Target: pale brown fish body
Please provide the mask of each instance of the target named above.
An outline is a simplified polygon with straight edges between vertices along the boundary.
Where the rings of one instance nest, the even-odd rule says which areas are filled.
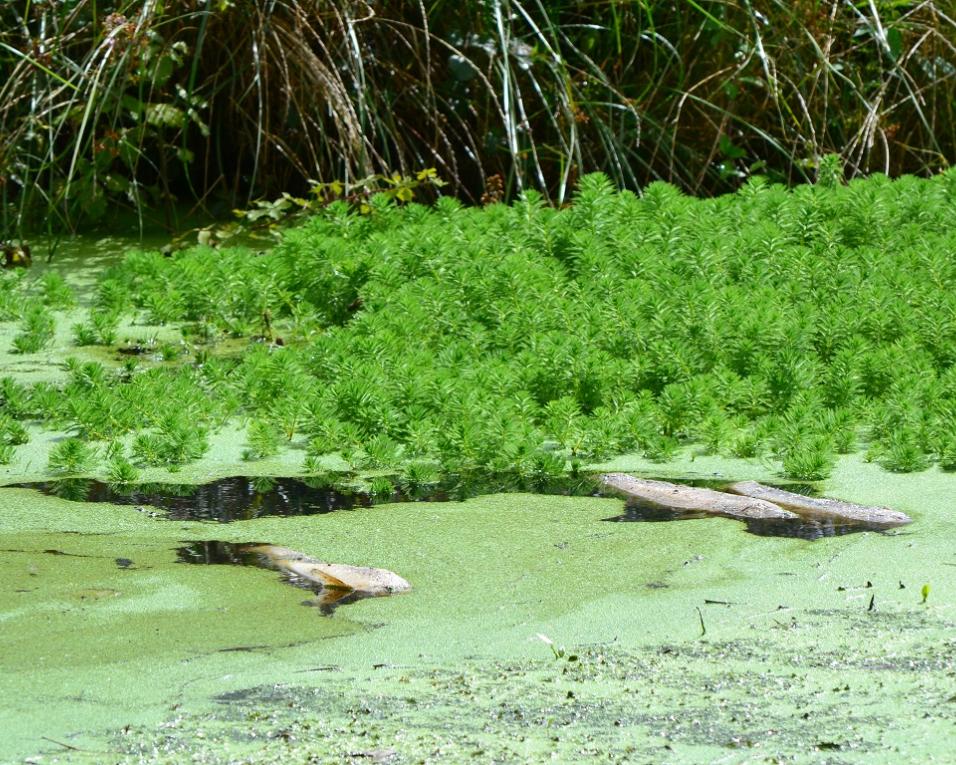
[[[746,520],[759,519],[795,519],[798,515],[764,499],[739,496],[704,488],[694,487],[647,479],[641,479],[624,473],[610,473],[599,476],[601,483],[626,495],[663,507],[682,510],[693,510]]]
[[[393,594],[410,590],[412,585],[406,580],[393,572],[384,569],[356,566],[320,561],[294,550],[274,545],[264,544],[260,545],[242,545],[242,551],[259,554],[270,567],[294,578],[325,588],[359,593],[365,596],[376,596]]]
[[[794,510],[804,517],[835,518],[868,523],[892,526],[910,523],[912,519],[904,513],[880,506],[866,506],[835,499],[810,497],[767,486],[754,481],[745,481],[729,485],[728,490],[743,496],[768,501]]]

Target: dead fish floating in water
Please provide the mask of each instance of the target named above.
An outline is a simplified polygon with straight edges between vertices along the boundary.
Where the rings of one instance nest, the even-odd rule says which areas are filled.
[[[649,504],[671,509],[702,512],[745,520],[766,519],[807,519],[825,521],[844,521],[886,528],[910,523],[912,519],[904,513],[880,506],[864,506],[835,499],[809,497],[768,486],[752,481],[733,483],[726,488],[732,493],[639,478],[621,472],[600,475],[600,482],[605,486]]]
[[[828,498],[815,498],[764,485],[754,481],[746,481],[732,484],[726,488],[739,495],[771,502],[783,507],[789,508],[806,517],[833,519],[841,519],[865,523],[892,526],[908,524],[913,520],[904,513],[879,506],[866,506]]]
[[[390,570],[323,562],[291,549],[269,544],[238,545],[240,552],[258,554],[267,566],[305,583],[323,588],[352,592],[368,597],[389,595],[410,590],[412,584]]]
[[[767,500],[729,494],[709,489],[673,484],[668,482],[637,478],[624,473],[609,473],[600,476],[600,483],[621,493],[664,508],[683,510],[693,510],[746,520],[763,519],[797,519],[798,515]]]
[[[316,597],[303,604],[318,607],[326,614],[331,614],[334,608],[366,598],[386,596],[411,590],[411,583],[393,572],[383,569],[324,562],[289,548],[263,543],[235,543],[210,540],[190,543],[178,549],[178,560],[183,563],[202,564],[250,565],[279,572],[287,583],[313,592]]]

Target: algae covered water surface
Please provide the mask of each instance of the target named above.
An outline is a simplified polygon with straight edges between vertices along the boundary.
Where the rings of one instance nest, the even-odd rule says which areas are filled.
[[[619,761],[704,762],[760,756],[788,761],[922,762],[951,750],[956,719],[952,703],[953,633],[951,478],[934,473],[889,478],[872,465],[846,459],[825,487],[828,494],[896,506],[916,518],[914,525],[887,535],[867,533],[812,541],[755,537],[727,518],[639,524],[601,523],[625,507],[617,499],[508,494],[477,497],[463,502],[386,504],[305,517],[267,517],[222,525],[151,517],[131,506],[71,502],[26,489],[0,489],[3,580],[2,676],[5,758],[45,751],[48,761],[81,761],[95,755],[128,762],[342,760],[381,757],[397,761],[530,761],[608,756]],[[304,594],[258,569],[177,564],[177,549],[210,538],[211,527],[223,542],[267,540],[323,559],[387,567],[413,582],[411,594],[359,602],[326,617],[300,606]],[[720,465],[731,477],[760,467],[734,461]]]

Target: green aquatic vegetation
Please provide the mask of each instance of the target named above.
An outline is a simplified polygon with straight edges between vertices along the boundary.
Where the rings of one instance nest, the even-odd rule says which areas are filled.
[[[6,376],[0,378],[0,406],[6,415],[15,419],[25,419],[30,413],[30,390],[25,386],[16,382],[12,377]]]
[[[929,456],[924,451],[917,436],[913,431],[901,430],[892,434],[879,452],[879,462],[884,468],[893,472],[913,472],[925,469],[930,465]]]
[[[28,443],[30,439],[29,434],[22,424],[5,413],[0,412],[0,464],[9,464],[13,459],[16,446]]]
[[[6,414],[0,412],[0,443],[15,446],[25,444],[29,442],[29,435],[26,429],[22,424]]]
[[[138,483],[140,478],[140,472],[126,457],[121,454],[117,454],[107,458],[107,480],[111,486],[121,487],[124,486],[130,486]]]
[[[829,477],[834,467],[835,461],[831,442],[825,436],[801,440],[791,445],[784,453],[782,459],[782,472],[785,477],[795,480],[806,481],[820,481]]]
[[[161,440],[157,434],[153,433],[140,433],[135,438],[131,446],[131,450],[134,461],[139,464],[147,467],[164,464],[163,447]]]
[[[414,494],[437,484],[441,478],[435,464],[421,461],[411,461],[406,463],[399,478],[399,485],[406,494]]]
[[[301,468],[301,473],[308,477],[308,481],[310,485],[321,486],[331,485],[334,481],[332,471],[328,470],[324,456],[330,452],[325,450],[319,454],[308,448],[306,454],[303,460]]]
[[[391,479],[385,476],[376,476],[369,482],[369,494],[376,498],[388,500],[395,492],[395,487]]]
[[[203,456],[209,447],[205,428],[191,421],[179,416],[171,416],[164,419],[160,426],[159,434],[161,439],[162,451],[165,462],[171,465],[178,465],[198,459]]]
[[[257,460],[267,458],[276,455],[281,447],[282,434],[273,423],[261,420],[255,420],[250,422],[247,429],[246,446],[242,455],[244,460]]]
[[[53,315],[41,302],[31,302],[25,309],[20,326],[20,332],[13,340],[13,349],[16,353],[25,354],[35,353],[45,347],[53,340],[55,328],[55,319]]]
[[[706,454],[719,454],[731,439],[735,431],[733,424],[723,413],[716,413],[704,418],[698,425],[694,435],[694,440],[699,441],[703,446]]]
[[[603,176],[585,176],[572,205],[555,210],[531,192],[513,206],[468,207],[444,197],[431,208],[376,198],[364,215],[339,202],[285,234],[281,243],[264,255],[239,248],[198,247],[170,255],[135,252],[107,274],[99,292],[102,306],[134,321],[154,319],[158,304],[177,327],[207,326],[212,339],[251,331],[240,351],[222,356],[212,344],[193,360],[116,370],[73,363],[56,405],[49,390],[11,391],[17,420],[36,410],[90,440],[132,434],[134,463],[178,465],[202,451],[203,436],[237,415],[306,446],[305,472],[324,469],[326,455],[339,454],[352,470],[388,470],[400,476],[407,464],[430,464],[446,474],[486,473],[545,476],[624,453],[641,453],[664,462],[694,443],[711,452],[778,461],[784,473],[807,480],[829,473],[835,456],[866,445],[872,457],[891,469],[914,469],[952,453],[947,429],[956,401],[950,318],[956,306],[956,266],[942,255],[956,248],[956,171],[927,179],[873,177],[864,181],[788,189],[756,178],[734,195],[699,201],[659,182],[637,194],[616,191]],[[178,412],[179,426],[163,424],[168,411]]]
[[[119,321],[119,314],[115,311],[96,310],[91,313],[90,318],[90,322],[96,336],[98,344],[105,345],[113,345],[116,341],[117,330]]]
[[[0,271],[0,321],[10,321],[18,319],[22,314],[25,297],[23,286],[23,270],[15,269],[11,271]]]
[[[169,414],[160,419],[156,431],[138,434],[132,444],[133,460],[144,466],[165,466],[174,468],[199,458],[209,449],[206,429],[190,419],[184,414]]]
[[[307,455],[317,457],[337,451],[341,449],[353,447],[358,444],[361,438],[361,434],[355,426],[348,426],[335,418],[316,422],[315,430],[307,445]]]
[[[345,463],[349,472],[356,472],[372,467],[367,454],[361,447],[345,446],[340,451],[340,456]]]
[[[180,295],[173,288],[166,292],[148,292],[142,300],[142,306],[145,310],[149,323],[157,325],[164,325],[183,317],[183,307]]]
[[[172,361],[177,359],[182,354],[184,349],[182,345],[166,342],[159,345],[158,350],[159,354],[163,361]]]
[[[90,346],[98,344],[98,336],[90,323],[75,323],[72,328],[73,343],[77,346]]]
[[[116,341],[118,327],[120,319],[120,314],[117,310],[105,309],[95,309],[90,312],[88,320],[82,323],[78,323],[73,326],[73,343],[78,346],[101,345],[113,345]]]
[[[68,309],[74,307],[76,303],[76,298],[73,290],[59,272],[47,271],[40,280],[40,287],[43,303],[50,309]]]
[[[364,443],[364,449],[366,456],[366,462],[369,467],[378,469],[395,465],[400,461],[401,446],[385,434],[379,434]]]
[[[63,478],[54,483],[52,489],[55,496],[62,499],[77,502],[86,500],[89,496],[92,483],[89,479],[81,478]]]
[[[256,476],[251,479],[251,484],[254,490],[258,494],[268,493],[274,490],[275,486],[275,480],[268,476]]]
[[[97,289],[95,307],[98,311],[120,314],[128,310],[132,302],[132,296],[128,285],[116,279],[110,278],[109,273],[100,280]]]
[[[856,448],[858,439],[856,423],[857,418],[850,409],[839,409],[835,410],[827,409],[823,412],[825,419],[822,426],[827,432],[832,440],[833,450],[838,454],[847,454],[853,452]]]
[[[729,451],[732,456],[740,458],[753,458],[758,457],[762,453],[763,447],[759,434],[754,429],[750,428],[738,432],[730,443]]]
[[[938,460],[941,468],[948,471],[956,471],[956,433],[951,432],[945,435],[942,440],[938,451]]]
[[[558,442],[562,446],[575,453],[580,449],[583,438],[583,419],[578,402],[574,397],[564,396],[548,402],[544,408],[545,423],[550,433]]]
[[[98,452],[94,446],[78,438],[68,438],[56,444],[49,454],[48,469],[53,473],[68,476],[74,476],[90,472],[95,468],[98,461]]]
[[[643,450],[644,456],[655,462],[666,462],[672,459],[676,455],[680,445],[679,441],[673,437],[662,435],[657,435],[648,439]]]

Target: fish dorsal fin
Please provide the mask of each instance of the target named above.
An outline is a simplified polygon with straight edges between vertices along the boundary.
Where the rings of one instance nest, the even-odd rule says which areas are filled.
[[[331,588],[349,590],[354,590],[355,588],[327,571],[319,564],[308,564],[308,573],[309,577],[326,587]],[[301,567],[298,572],[301,573]]]

